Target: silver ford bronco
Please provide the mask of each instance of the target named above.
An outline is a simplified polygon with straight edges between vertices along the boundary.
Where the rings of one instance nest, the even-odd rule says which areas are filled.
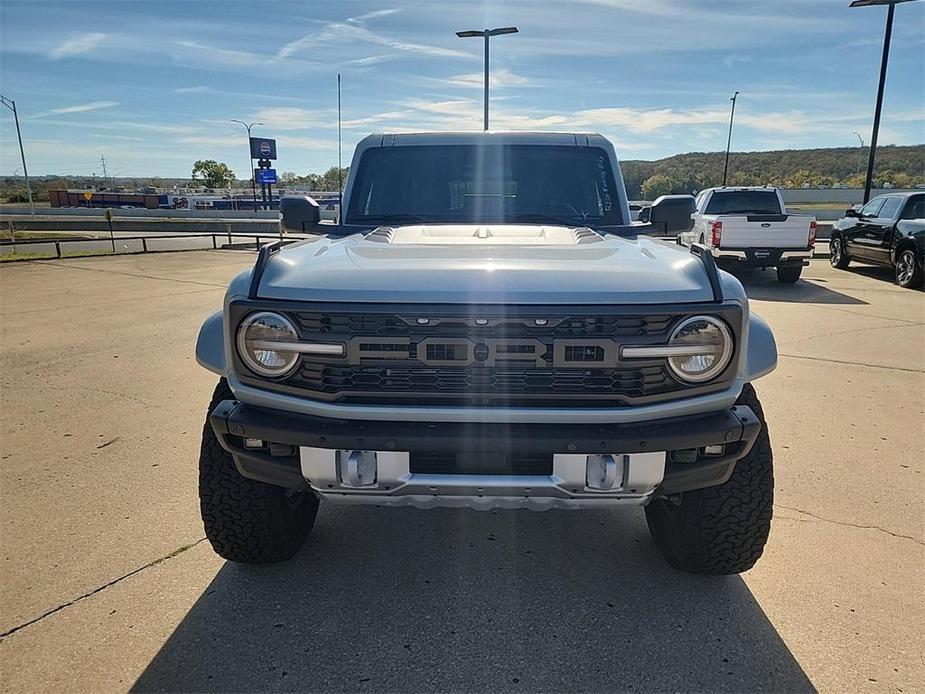
[[[318,238],[262,247],[254,266],[231,281],[222,309],[204,321],[195,353],[200,364],[220,376],[204,427],[200,463],[200,500],[206,533],[216,552],[229,560],[252,563],[283,561],[297,553],[311,530],[320,502],[387,506],[556,509],[643,507],[654,541],[670,565],[687,572],[725,574],[749,570],[764,551],[772,514],[772,452],[762,409],[751,382],[776,368],[776,344],[767,324],[751,312],[743,287],[733,276],[718,270],[708,249],[674,245],[674,236],[691,228],[694,198],[664,195],[647,210],[647,223],[633,222],[614,146],[597,134],[487,132],[371,135],[358,144],[347,180],[339,225],[320,224],[319,206],[309,197],[282,198],[283,230],[319,234]]]

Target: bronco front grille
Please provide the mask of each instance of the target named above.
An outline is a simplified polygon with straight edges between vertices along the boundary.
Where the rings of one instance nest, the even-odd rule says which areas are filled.
[[[674,378],[663,359],[620,359],[620,345],[665,344],[676,323],[696,313],[731,313],[725,317],[737,336],[740,319],[737,307],[653,307],[652,311],[632,312],[620,307],[573,308],[436,306],[400,307],[355,307],[345,310],[315,304],[313,310],[285,309],[307,341],[343,343],[344,356],[303,355],[298,369],[281,381],[259,381],[260,385],[329,402],[365,404],[562,407],[617,407],[686,396],[727,386],[735,370],[707,386],[691,387]],[[255,307],[234,307],[232,311],[240,316]],[[281,310],[263,301],[260,309]]]

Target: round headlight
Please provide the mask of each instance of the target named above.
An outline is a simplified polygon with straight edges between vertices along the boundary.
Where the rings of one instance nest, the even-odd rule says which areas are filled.
[[[298,333],[291,322],[279,314],[268,312],[257,312],[246,317],[240,324],[237,334],[237,346],[240,357],[249,369],[259,375],[269,377],[281,377],[290,372],[298,362],[299,356],[298,351],[289,351],[285,349],[286,342],[298,342]]]
[[[694,316],[683,321],[675,328],[669,341],[669,347],[677,348],[668,359],[669,366],[675,375],[686,382],[699,383],[711,380],[725,369],[731,359],[733,351],[733,339],[728,326],[720,319],[708,316]]]

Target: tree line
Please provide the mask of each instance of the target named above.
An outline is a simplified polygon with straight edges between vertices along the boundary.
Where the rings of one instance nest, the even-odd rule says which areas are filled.
[[[793,188],[810,187],[831,187],[839,183],[852,187],[863,187],[866,174],[868,149],[856,147],[756,152],[732,152],[730,156],[727,184],[735,186],[764,185]],[[722,184],[725,152],[677,154],[657,161],[627,160],[620,162],[629,198],[652,200],[663,194],[686,194]],[[878,147],[874,177],[878,185],[888,182],[894,187],[905,188],[925,183],[925,145]]]

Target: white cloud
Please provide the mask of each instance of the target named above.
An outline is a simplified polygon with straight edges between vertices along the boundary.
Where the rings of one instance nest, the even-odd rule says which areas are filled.
[[[392,8],[388,9],[384,9],[371,11],[355,17],[348,18],[347,22],[356,23],[361,23],[368,20],[393,15],[402,12],[402,8]]]
[[[206,93],[211,91],[211,87],[199,85],[201,86],[193,86],[176,88],[172,90],[173,93],[180,94],[187,94]]]
[[[188,40],[175,41],[175,45],[196,55],[196,60],[203,60],[223,66],[248,67],[253,67],[266,61],[267,57],[256,53],[222,48]]]
[[[306,49],[311,48],[315,51],[325,51],[329,54],[333,51],[343,51],[344,47],[348,47],[351,54],[358,52],[363,44],[390,48],[397,52],[434,57],[472,57],[468,52],[432,45],[405,41],[376,33],[357,23],[330,22],[320,31],[289,42],[282,46],[276,54],[277,61],[291,58]]]
[[[524,86],[528,84],[527,78],[518,75],[504,68],[501,68],[490,71],[490,87],[499,87]],[[445,84],[463,87],[483,88],[483,84],[484,76],[482,72],[463,74],[453,76],[445,80],[440,80]]]
[[[279,130],[297,130],[321,127],[331,127],[336,125],[336,115],[328,111],[315,111],[294,107],[271,107],[262,109],[255,114],[254,120],[261,122],[268,128]]]
[[[58,108],[36,114],[30,118],[42,118],[51,115],[56,115],[88,112],[117,106],[119,102],[111,101],[98,101],[63,107]]]
[[[94,49],[106,38],[106,34],[96,32],[94,33],[88,33],[79,35],[65,41],[56,47],[50,52],[48,57],[55,60],[70,56],[86,53]]]

